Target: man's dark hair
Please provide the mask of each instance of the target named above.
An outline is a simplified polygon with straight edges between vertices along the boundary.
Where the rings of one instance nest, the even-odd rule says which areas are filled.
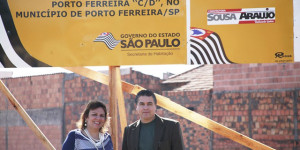
[[[155,105],[157,105],[157,102],[155,94],[151,91],[149,90],[141,90],[141,91],[137,93],[135,100],[136,105],[138,102],[139,97],[142,96],[148,96],[149,98],[151,95],[154,101]]]

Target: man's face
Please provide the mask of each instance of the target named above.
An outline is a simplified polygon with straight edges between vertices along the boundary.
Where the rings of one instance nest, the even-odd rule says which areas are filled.
[[[137,107],[136,109],[139,115],[142,122],[143,123],[148,123],[152,121],[153,119],[154,121],[156,110],[156,106],[154,102],[154,100],[152,96],[140,96],[138,99]]]

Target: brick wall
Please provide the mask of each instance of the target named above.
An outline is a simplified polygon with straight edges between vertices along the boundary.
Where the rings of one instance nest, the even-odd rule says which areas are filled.
[[[71,130],[76,128],[76,122],[79,120],[80,114],[84,109],[86,103],[90,100],[99,100],[105,103],[109,112],[109,91],[108,86],[75,74],[67,74],[63,80],[64,84],[64,95],[65,129],[64,134],[65,132],[64,138],[66,137],[67,133]],[[123,74],[121,79],[132,84],[137,84],[145,88],[154,90],[154,91],[158,92],[160,88],[160,79],[152,76],[146,75],[136,71],[130,69],[129,74]],[[134,96],[130,95],[126,93],[123,93],[126,107],[127,117],[128,123],[132,123],[133,121],[137,120],[138,117],[135,111],[135,107]],[[119,149],[121,149],[121,143],[122,139],[119,139]],[[122,135],[121,130],[119,128],[119,134]]]
[[[256,92],[231,92],[225,91],[218,93],[214,93],[212,91],[197,91],[175,92],[167,91],[163,92],[164,96],[168,97],[175,102],[193,110],[198,113],[214,120],[219,123],[253,139],[268,145],[276,149],[292,149],[298,147],[297,142],[294,137],[294,121],[295,121],[293,109],[293,102],[295,98],[298,99],[298,104],[300,103],[299,96],[295,95],[295,91],[288,91],[284,90]],[[180,121],[184,138],[186,149],[234,149],[239,150],[248,148],[227,138],[212,132],[190,121],[171,113],[166,110],[162,109],[163,112],[160,112],[163,116],[172,118]],[[298,109],[298,117],[299,115],[299,106]],[[298,126],[298,134],[300,128]]]
[[[108,86],[75,74],[54,74],[51,75],[27,77],[2,79],[11,92],[23,107],[29,115],[55,147],[57,149],[61,149],[61,145],[69,131],[76,128],[75,123],[79,120],[80,114],[89,100],[100,100],[109,106],[109,95]],[[20,116],[15,110],[3,94],[0,91],[0,136],[0,149],[16,150],[21,149],[45,149],[41,142],[36,137]],[[159,92],[160,86],[160,79],[152,76],[145,75],[140,72],[134,71],[130,69],[129,73],[122,75],[122,79],[132,84],[137,84],[149,89]],[[132,122],[138,118],[136,114],[131,110],[135,109],[134,96],[124,93],[124,97],[126,104],[128,123]]]
[[[249,136],[254,139],[270,146],[276,149],[300,149],[299,140],[300,127],[299,122],[300,103],[299,99],[300,83],[300,63],[293,63],[289,64],[244,64],[222,65],[214,65],[214,80],[213,97],[212,101],[214,109],[213,115],[213,119],[222,124],[236,131]],[[230,144],[223,144],[219,141],[224,141],[229,140],[223,137],[214,135],[213,147],[217,149],[222,149],[230,147],[233,149],[243,149],[243,147],[239,145],[234,146]]]
[[[299,138],[294,137],[300,130],[299,126],[295,128],[294,124],[299,118],[299,108],[296,104],[300,104],[299,98],[296,94],[299,90],[264,90],[266,91],[246,92],[231,92],[215,93],[212,100],[214,106],[213,119],[218,122],[238,132],[248,136],[258,141],[268,145],[276,149],[292,149],[300,146],[298,142]],[[229,144],[222,145],[220,141],[226,141],[226,138],[219,136],[214,136],[214,146],[215,149],[230,147],[237,149],[242,149],[240,145],[233,146]]]
[[[166,117],[174,119],[179,121],[182,129],[185,148],[188,149],[199,149],[208,150],[210,145],[209,144],[210,136],[211,132],[208,130],[186,119],[172,113],[171,113],[164,109],[162,109],[163,111],[164,117]],[[194,91],[178,92],[167,91],[163,92],[163,96],[165,96],[169,98],[173,101],[200,114],[205,116],[206,117],[210,118],[212,112],[210,107],[211,91]]]
[[[300,62],[295,63],[283,64],[242,64],[220,65],[213,65],[214,85],[214,91],[244,91],[262,89],[286,89],[300,87]]]
[[[36,150],[45,149],[44,145],[39,140],[27,126],[14,126],[8,128],[9,135],[8,136],[8,149],[11,150],[25,149],[30,150],[28,149]],[[56,125],[55,126],[41,125],[39,127],[42,132],[46,135],[49,140],[53,145],[57,149],[61,149],[61,127]]]
[[[3,81],[14,96],[26,111],[33,120],[48,138],[50,142],[54,145],[56,149],[61,149],[61,112],[60,107],[62,106],[61,97],[62,97],[61,92],[62,86],[61,81],[64,74],[54,74],[56,75],[40,76],[28,77],[9,79],[3,79]],[[0,142],[1,144],[0,149],[7,150],[14,149],[44,149],[44,147],[20,116],[12,106],[5,96],[1,92],[0,97],[0,130],[1,136]]]
[[[56,75],[38,76],[28,77],[9,79],[4,80],[7,87],[13,94],[15,97],[24,108],[25,109],[35,109],[50,108],[61,107],[62,103],[61,102],[61,93],[62,85],[61,81],[63,76],[63,74],[54,74]],[[12,105],[9,105],[9,110],[13,109]]]
[[[126,74],[122,74],[122,79],[132,84],[137,84],[161,94],[182,105],[241,133],[270,146],[277,149],[300,149],[299,143],[300,125],[300,77],[299,69],[300,63],[295,63],[291,64],[256,64],[214,65],[214,89],[206,91],[187,91],[183,92],[165,91],[161,91],[160,79],[152,76],[145,75],[139,72],[131,70]],[[90,100],[100,100],[108,105],[108,96],[109,98],[108,86],[74,74],[55,74],[51,75],[8,79],[2,79],[7,86],[37,124],[51,142],[57,149],[61,149],[61,144],[69,131],[76,128],[75,124],[86,103]],[[0,91],[0,149],[44,149],[42,144],[33,134],[16,111],[13,108],[4,95]],[[235,142],[214,133],[196,124],[169,112],[162,108],[158,108],[158,114],[162,116],[172,118],[180,121],[183,133],[186,149],[247,149],[247,148]],[[125,102],[128,121],[129,124],[138,119],[135,107],[134,96],[124,93]],[[24,140],[25,134],[29,136]]]
[[[249,137],[249,117],[248,113],[249,109],[249,101],[247,97],[247,94],[243,93],[214,93],[211,102],[213,106],[213,112],[212,119],[217,122],[238,132]],[[211,136],[213,145],[213,149],[229,149],[227,148],[234,149],[247,149],[247,148],[227,138],[214,133],[212,137]]]
[[[6,133],[6,128],[4,127],[0,127],[0,136],[1,134],[0,139],[0,148],[1,150],[5,150],[6,146],[6,135],[5,137]]]

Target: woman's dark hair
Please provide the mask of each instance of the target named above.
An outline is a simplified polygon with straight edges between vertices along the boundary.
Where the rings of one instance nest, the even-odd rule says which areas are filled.
[[[103,109],[105,113],[105,122],[103,126],[99,131],[102,133],[106,132],[107,131],[108,131],[110,121],[110,117],[108,117],[107,109],[106,108],[105,104],[101,103],[103,102],[92,100],[94,101],[89,101],[89,102],[86,106],[80,117],[80,120],[76,122],[77,127],[83,130],[86,128],[85,123],[87,117],[88,117],[90,110],[93,110],[99,108],[99,107]]]
[[[149,90],[142,90],[138,92],[135,99],[135,102],[137,105],[139,97],[142,96],[146,96],[150,97],[150,95],[153,99],[156,106],[157,104],[157,102],[155,94],[151,91]]]

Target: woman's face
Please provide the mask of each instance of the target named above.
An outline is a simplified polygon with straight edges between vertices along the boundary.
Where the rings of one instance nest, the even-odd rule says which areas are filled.
[[[89,111],[88,117],[86,119],[87,125],[87,129],[90,130],[100,131],[98,130],[102,127],[103,127],[104,124],[106,120],[105,117],[105,112],[103,108],[101,107],[99,107],[95,109]]]

